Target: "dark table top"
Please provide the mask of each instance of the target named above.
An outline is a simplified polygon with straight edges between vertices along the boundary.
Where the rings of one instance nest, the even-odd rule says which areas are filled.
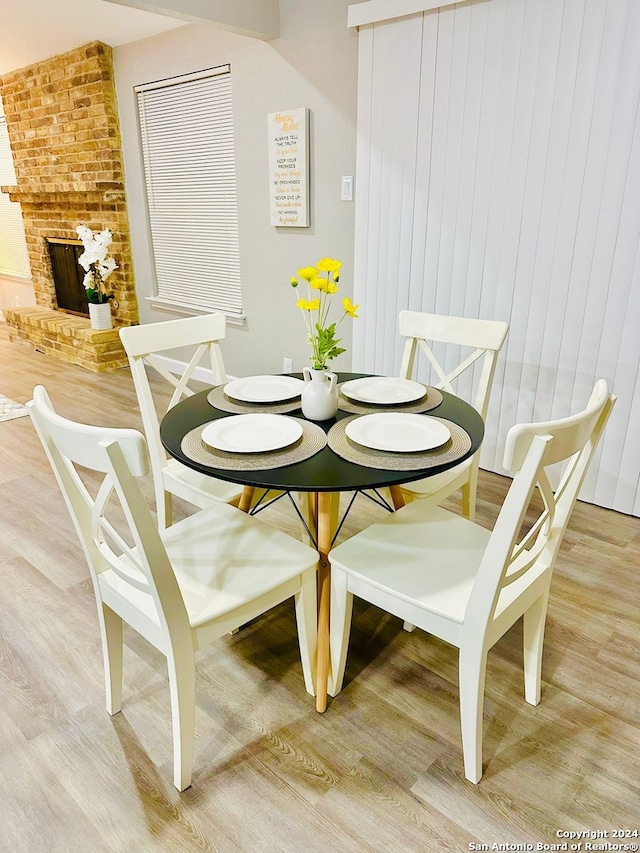
[[[176,404],[162,419],[160,430],[162,442],[168,453],[188,467],[223,480],[249,486],[288,491],[349,491],[398,485],[434,475],[457,465],[478,450],[484,435],[484,424],[478,412],[470,405],[456,396],[443,391],[443,400],[441,404],[423,415],[441,417],[453,421],[465,429],[471,438],[471,447],[465,455],[449,463],[415,471],[389,471],[362,466],[342,459],[327,446],[309,459],[281,468],[257,471],[240,471],[215,468],[193,461],[182,453],[181,444],[183,437],[194,428],[228,414],[213,407],[207,400],[209,388]],[[340,410],[334,419],[317,423],[327,432],[337,420],[351,415]],[[339,373],[338,378],[339,383],[369,374]],[[289,415],[303,417],[299,410]],[[300,378],[302,374],[291,374]]]

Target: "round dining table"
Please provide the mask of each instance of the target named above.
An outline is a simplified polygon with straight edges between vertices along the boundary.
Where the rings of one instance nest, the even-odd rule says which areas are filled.
[[[309,493],[309,505],[316,534],[317,548],[320,556],[318,572],[318,632],[316,709],[321,712],[326,709],[329,670],[330,580],[330,565],[328,557],[336,525],[335,500],[341,492],[352,492],[389,488],[395,510],[404,504],[401,485],[435,475],[459,464],[478,450],[484,435],[484,423],[475,408],[456,396],[445,391],[438,391],[441,402],[424,414],[446,420],[462,428],[469,438],[468,448],[454,459],[412,470],[377,468],[347,460],[327,444],[308,458],[278,467],[247,470],[212,466],[207,460],[185,453],[183,440],[196,429],[219,418],[229,417],[230,412],[216,407],[211,401],[211,387],[177,402],[163,417],[160,427],[161,440],[168,454],[185,465],[204,474],[244,486],[238,509],[249,512],[255,489],[263,489],[287,492]],[[334,419],[315,423],[327,433],[341,419],[352,416],[352,412],[339,409]],[[338,373],[338,383],[370,376],[362,373]],[[300,408],[289,413],[294,417],[303,418]],[[300,379],[301,374],[288,374]],[[392,411],[400,411],[403,407],[395,407]]]

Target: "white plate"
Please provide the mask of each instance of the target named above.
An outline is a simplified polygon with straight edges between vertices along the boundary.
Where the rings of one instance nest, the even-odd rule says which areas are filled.
[[[389,377],[366,377],[343,383],[340,388],[342,394],[350,399],[360,402],[383,405],[389,405],[407,403],[417,400],[425,396],[426,391],[423,385],[415,381]]]
[[[358,417],[346,425],[345,432],[348,437],[359,444],[372,449],[396,452],[413,452],[429,450],[439,447],[448,441],[451,435],[449,428],[439,421],[424,415],[408,413],[379,413]]]
[[[298,420],[277,414],[246,414],[221,418],[207,425],[202,432],[202,440],[210,446],[219,450],[236,453],[252,453],[269,451],[287,447],[299,439],[303,432],[302,425]]]
[[[304,385],[303,380],[288,376],[266,375],[258,375],[234,380],[224,385],[224,394],[228,397],[244,402],[261,403],[280,402],[300,396]]]

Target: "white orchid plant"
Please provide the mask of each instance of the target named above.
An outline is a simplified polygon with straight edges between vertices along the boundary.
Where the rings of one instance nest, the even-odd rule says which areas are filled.
[[[78,262],[85,271],[83,283],[86,290],[88,301],[95,304],[107,302],[113,296],[105,292],[104,283],[114,270],[118,268],[114,259],[107,254],[108,248],[112,242],[112,234],[110,230],[106,229],[100,232],[95,232],[86,226],[80,225],[76,230],[84,248],[84,252],[80,255]]]

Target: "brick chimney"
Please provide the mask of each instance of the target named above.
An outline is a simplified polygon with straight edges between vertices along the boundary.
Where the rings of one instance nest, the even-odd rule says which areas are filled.
[[[99,372],[128,364],[120,343],[117,326],[138,323],[138,311],[132,264],[119,126],[114,85],[111,47],[94,41],[69,52],[0,77],[0,86],[16,174],[16,186],[0,188],[21,205],[37,306],[4,311],[11,339],[24,341],[55,356]],[[119,266],[107,282],[113,295],[114,330],[92,331],[88,319],[58,311],[47,238],[77,240],[76,228],[80,223],[96,230],[111,229],[114,239],[109,251]]]

